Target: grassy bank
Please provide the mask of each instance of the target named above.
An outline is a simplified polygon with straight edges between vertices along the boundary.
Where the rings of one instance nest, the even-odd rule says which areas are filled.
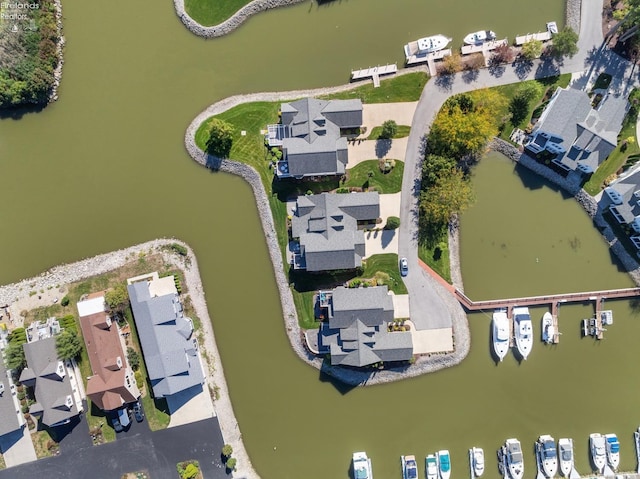
[[[221,23],[229,18],[244,6],[251,2],[251,0],[185,0],[185,10],[188,15],[201,25],[206,26],[213,26]]]
[[[404,102],[418,101],[423,89],[429,78],[427,74],[422,72],[416,72],[394,77],[394,78],[381,81],[380,87],[374,88],[372,83],[368,83],[348,91],[331,94],[319,97],[325,99],[359,99],[364,103],[381,103]]]

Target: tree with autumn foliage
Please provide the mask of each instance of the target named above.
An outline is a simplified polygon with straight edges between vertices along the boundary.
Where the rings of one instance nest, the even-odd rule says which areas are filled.
[[[453,215],[461,213],[473,203],[475,197],[470,182],[459,168],[455,167],[440,176],[436,182],[423,190],[420,196],[420,208],[421,218],[425,224],[431,227],[440,227],[447,224]]]

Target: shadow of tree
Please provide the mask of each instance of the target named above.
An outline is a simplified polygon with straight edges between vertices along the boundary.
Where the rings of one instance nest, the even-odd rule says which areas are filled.
[[[496,64],[488,67],[489,74],[497,78],[501,77],[504,73],[506,69],[505,65],[501,64]]]
[[[13,108],[0,109],[0,119],[5,119],[20,120],[24,115],[34,113],[39,113],[45,108],[46,104],[40,104],[36,105],[32,105]]]
[[[471,83],[474,81],[476,81],[479,75],[479,71],[477,70],[465,70],[462,74],[462,78],[465,83]]]
[[[454,75],[440,75],[436,77],[435,82],[436,86],[442,90],[449,91],[451,91],[454,79]]]
[[[392,144],[392,140],[388,139],[377,139],[375,146],[375,151],[376,157],[380,159],[385,157],[390,150]]]
[[[524,79],[529,75],[533,68],[533,63],[531,60],[521,59],[513,63],[514,70],[519,79]]]

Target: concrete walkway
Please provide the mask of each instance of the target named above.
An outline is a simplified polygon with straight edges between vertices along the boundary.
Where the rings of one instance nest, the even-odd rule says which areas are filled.
[[[375,159],[384,159],[382,158],[397,159],[403,161],[408,142],[408,138],[401,138],[392,140],[365,140],[348,143],[348,161],[347,168],[351,168],[364,161]]]
[[[21,430],[5,436],[0,439],[0,449],[3,455],[6,467],[11,467],[16,466],[37,460],[37,458],[30,434],[29,430],[25,425]]]

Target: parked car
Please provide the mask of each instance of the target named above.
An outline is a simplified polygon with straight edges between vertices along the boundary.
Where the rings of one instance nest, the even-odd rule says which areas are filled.
[[[130,426],[131,422],[131,414],[127,407],[123,407],[117,411],[117,419],[120,423],[122,429],[126,429]]]
[[[119,420],[117,415],[113,417],[112,421],[112,425],[116,433],[121,432],[123,429],[122,425]]]
[[[400,271],[402,276],[406,276],[408,273],[408,263],[407,258],[403,257],[400,261]]]
[[[142,407],[142,406],[139,399],[133,406],[133,410],[135,418],[137,422],[142,422],[144,418],[144,415]]]

